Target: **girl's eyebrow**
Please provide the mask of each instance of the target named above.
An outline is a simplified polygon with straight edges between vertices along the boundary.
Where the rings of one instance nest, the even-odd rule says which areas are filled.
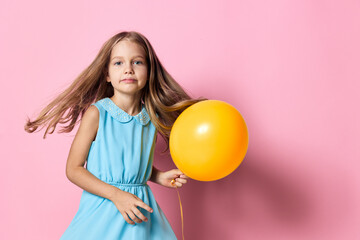
[[[144,60],[144,57],[140,55],[136,55],[138,56],[134,56],[133,58],[143,58]],[[115,59],[116,58],[124,58],[121,56],[114,56],[111,60]]]

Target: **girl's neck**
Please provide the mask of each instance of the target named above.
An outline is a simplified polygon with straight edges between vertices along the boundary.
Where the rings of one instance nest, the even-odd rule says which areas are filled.
[[[140,99],[130,96],[117,96],[113,95],[113,96],[109,98],[120,108],[132,116],[136,116],[139,112],[140,113],[142,107]]]

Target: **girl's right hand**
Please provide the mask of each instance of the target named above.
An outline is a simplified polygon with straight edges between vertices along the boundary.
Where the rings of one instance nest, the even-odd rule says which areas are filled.
[[[127,223],[134,225],[135,223],[133,222],[140,223],[143,221],[147,222],[148,220],[140,211],[137,207],[140,207],[146,210],[151,213],[154,211],[139,198],[135,195],[125,191],[123,191],[119,189],[111,199],[112,203],[113,202],[124,218]]]

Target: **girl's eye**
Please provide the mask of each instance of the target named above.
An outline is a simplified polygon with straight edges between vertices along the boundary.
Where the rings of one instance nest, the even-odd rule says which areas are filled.
[[[133,63],[137,65],[142,64],[142,61],[136,61]]]
[[[115,65],[121,65],[123,63],[119,61],[118,61],[113,64]]]

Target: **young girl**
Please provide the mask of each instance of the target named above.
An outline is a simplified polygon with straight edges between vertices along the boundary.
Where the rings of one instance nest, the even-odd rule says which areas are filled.
[[[27,120],[25,127],[26,132],[33,132],[39,127],[47,126],[44,136],[53,133],[58,123],[64,124],[70,123],[58,132],[70,132],[77,123],[80,114],[81,123],[71,146],[66,166],[66,174],[69,180],[83,189],[78,211],[61,238],[74,240],[81,239],[87,240],[140,239],[177,239],[168,221],[155,199],[151,190],[147,184],[149,180],[169,188],[180,187],[187,182],[187,177],[178,169],[162,172],[152,166],[157,132],[163,137],[167,144],[165,151],[169,148],[169,137],[171,128],[178,115],[189,106],[207,98],[192,99],[170,75],[161,64],[150,43],[142,34],[132,31],[117,33],[105,43],[93,62],[81,73],[69,87],[41,111],[37,119],[33,121]]]

